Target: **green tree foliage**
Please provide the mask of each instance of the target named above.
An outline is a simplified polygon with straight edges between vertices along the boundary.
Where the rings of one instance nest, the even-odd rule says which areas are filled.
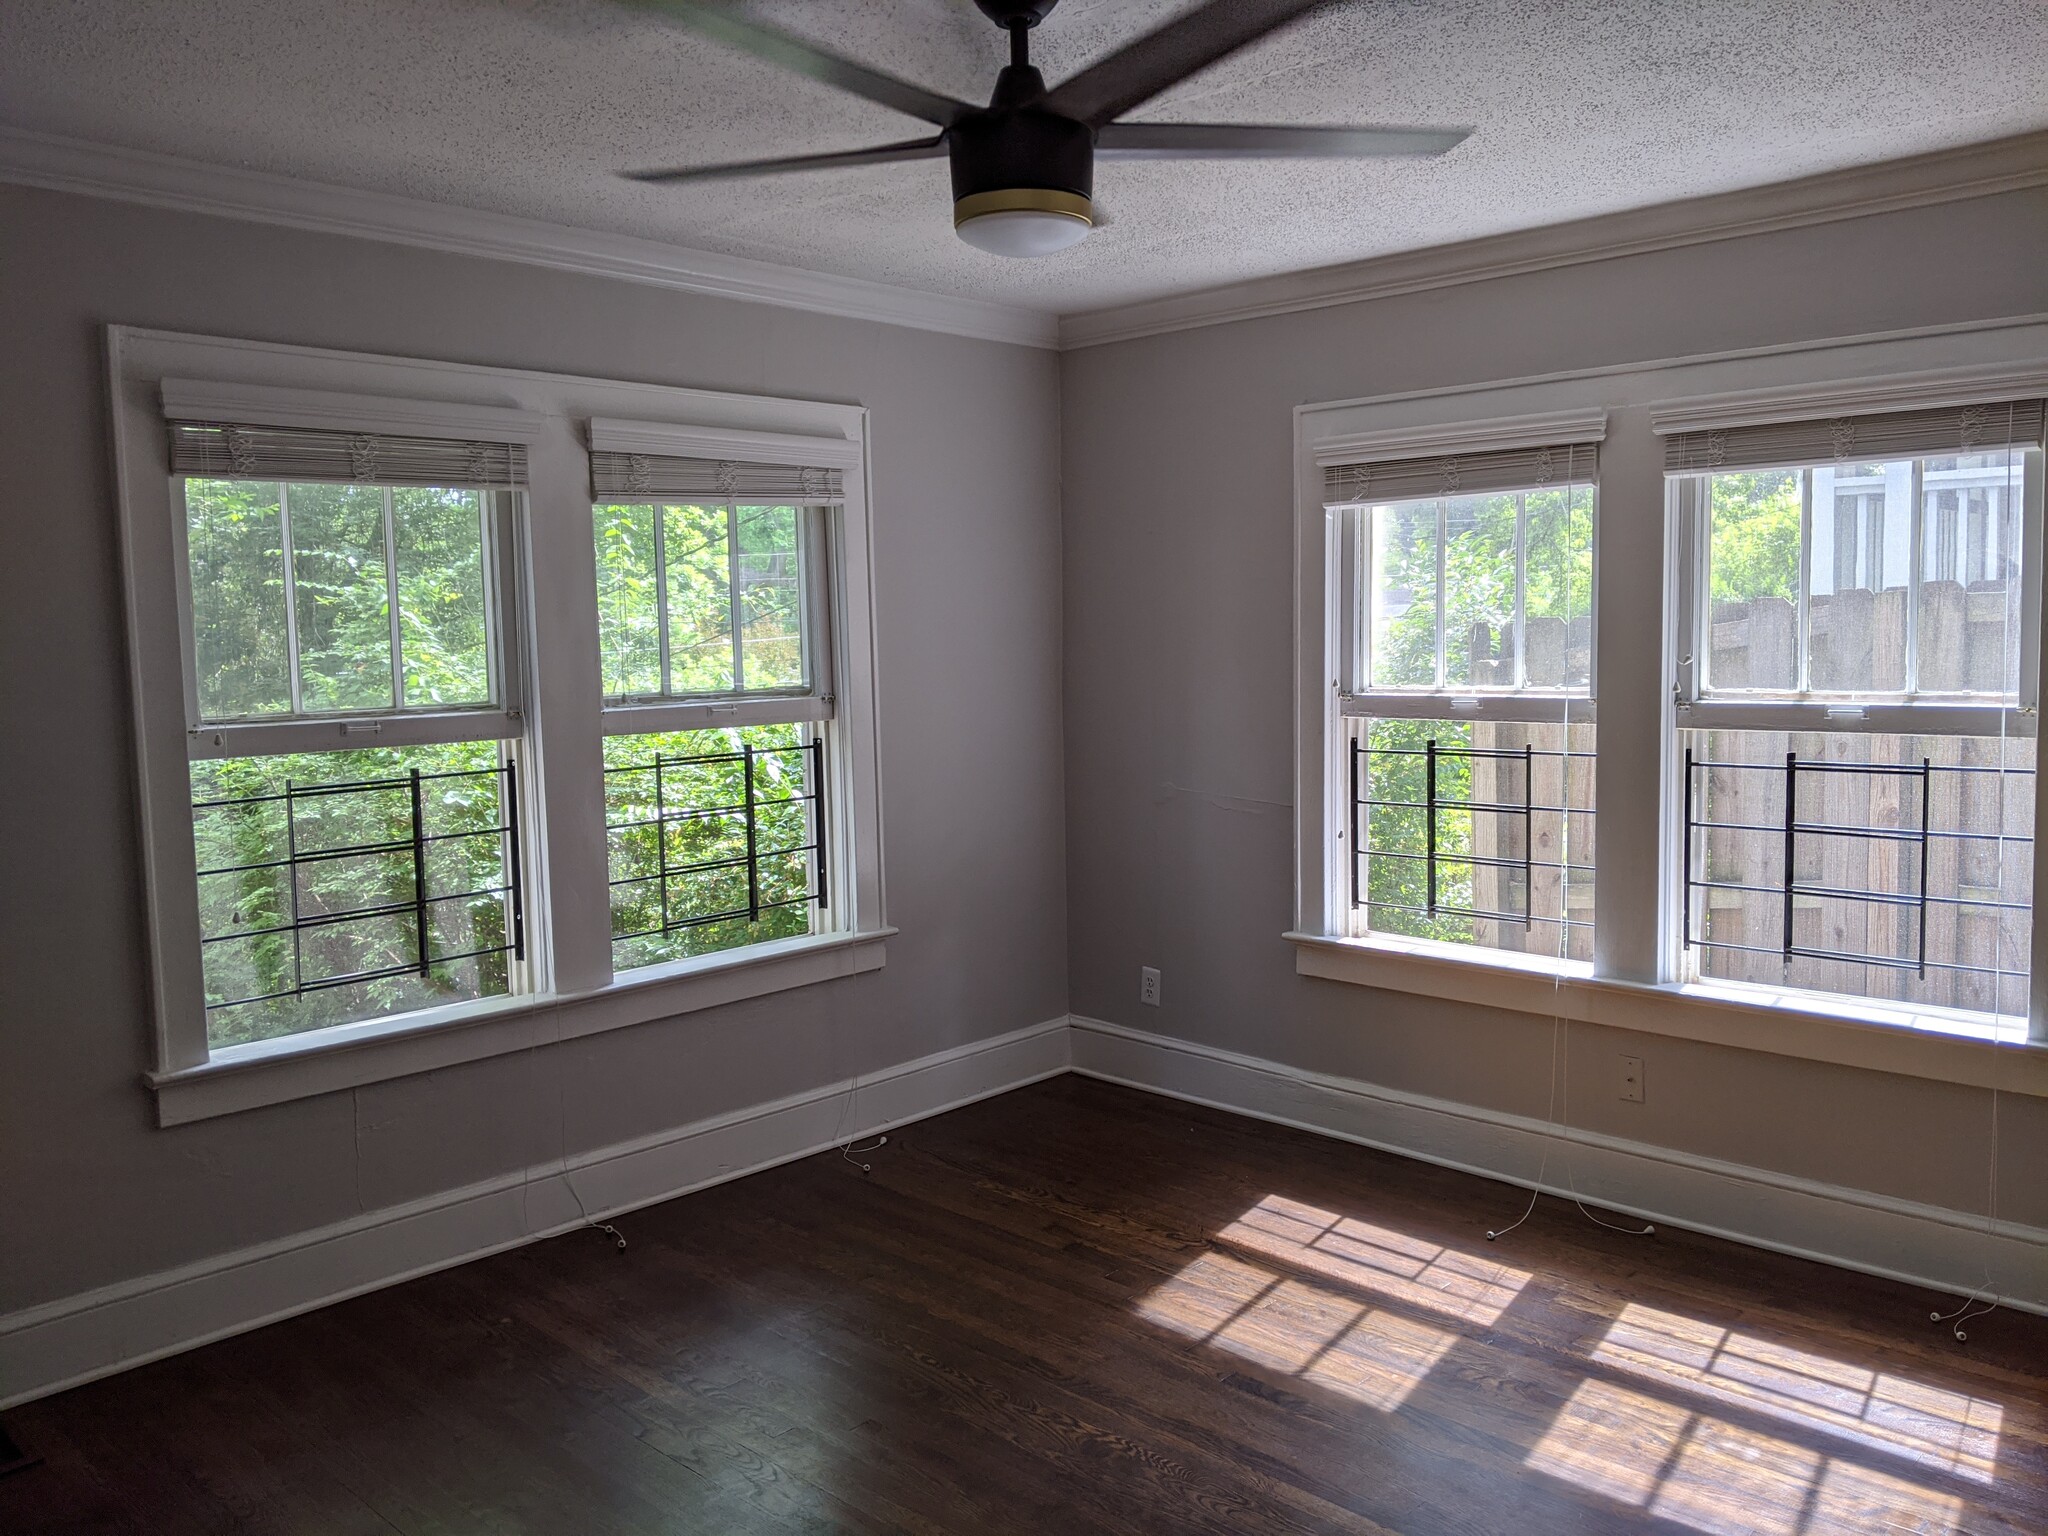
[[[607,811],[615,966],[626,969],[810,932],[812,887],[810,779],[811,755],[801,726],[781,725],[609,737],[605,743]],[[747,748],[752,750],[758,921],[748,921]]]
[[[1443,755],[1438,757],[1436,786],[1438,801],[1470,801],[1472,760],[1454,753],[1473,744],[1470,722],[1376,719],[1366,723],[1360,796],[1380,803],[1362,813],[1364,846],[1370,851],[1363,862],[1368,927],[1376,931],[1451,942],[1470,942],[1475,933],[1471,919],[1445,914],[1428,916],[1428,881],[1427,744],[1434,739]],[[1438,905],[1472,908],[1472,866],[1451,861],[1471,853],[1471,812],[1439,810],[1437,818]]]
[[[1506,686],[1512,682],[1517,522],[1525,526],[1524,593],[1527,617],[1583,624],[1590,617],[1593,551],[1591,493],[1586,487],[1400,503],[1373,509],[1380,589],[1373,594],[1376,610],[1399,609],[1375,628],[1373,663],[1374,686],[1430,687],[1435,678],[1437,537],[1439,514],[1443,525],[1445,686]]]
[[[194,620],[199,704],[205,718],[226,719],[281,713],[290,708],[289,664],[279,487],[276,483],[193,479],[186,482],[189,566]]]
[[[1745,603],[1767,596],[1797,602],[1802,490],[1801,470],[1716,474],[1711,481],[1710,585],[1713,603]]]
[[[800,625],[800,509],[792,506],[602,503],[592,509],[598,571],[600,639],[606,697],[620,699],[768,691],[802,687],[804,680]],[[669,649],[669,676],[662,677],[660,639],[665,602]],[[735,609],[741,630],[737,674],[733,631]]]
[[[435,960],[427,969],[285,996],[300,976],[309,984],[361,972],[416,967],[419,954],[412,844],[411,770],[420,770],[431,957],[448,957],[501,948],[508,941],[505,838],[497,743],[295,754],[196,762],[192,766],[198,882],[210,1043],[221,1046],[502,992],[509,986],[506,955]],[[301,918],[380,908],[382,914],[284,932],[296,907]],[[292,852],[326,855],[300,864],[294,893],[292,871],[278,863]],[[373,787],[323,794],[323,787],[366,782]]]
[[[289,564],[303,709],[310,712],[457,706],[486,702],[490,695],[481,497],[475,491],[192,479],[185,485],[200,711],[206,719],[229,720],[287,713],[291,708],[284,522],[288,510],[292,548]],[[390,573],[395,563],[400,666],[394,674]]]

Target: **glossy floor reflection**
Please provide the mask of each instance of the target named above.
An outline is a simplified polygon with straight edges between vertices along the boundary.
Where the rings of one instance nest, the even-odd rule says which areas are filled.
[[[4,1536],[839,1536],[1933,1536],[2048,1534],[2048,1320],[2004,1310],[1976,1322],[1967,1347],[1928,1323],[1929,1293],[1672,1229],[1641,1239],[1594,1226],[1567,1202],[1543,1200],[1505,1242],[1483,1237],[1527,1204],[1524,1191],[1335,1141],[1070,1075],[895,1130],[864,1172],[832,1151],[619,1217],[629,1248],[581,1230],[340,1303],[8,1411],[5,1425],[43,1464],[0,1480]]]
[[[1834,1356],[1641,1303],[1622,1302],[1583,1356],[1584,1374],[1523,1459],[1527,1469],[1708,1536],[1858,1536],[1867,1532],[1962,1533],[1967,1508],[1953,1482],[1991,1483],[1997,1472],[2004,1405],[1845,1356]],[[1478,1347],[1540,1278],[1531,1271],[1278,1194],[1266,1196],[1216,1231],[1209,1250],[1139,1300],[1139,1315],[1175,1333],[1382,1412],[1398,1412],[1463,1343]]]

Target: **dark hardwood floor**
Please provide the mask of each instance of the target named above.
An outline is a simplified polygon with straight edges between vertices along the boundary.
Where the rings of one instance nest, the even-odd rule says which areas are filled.
[[[1933,1294],[1678,1232],[1623,1237],[1553,1200],[1498,1245],[1483,1237],[1523,1208],[1519,1190],[1280,1128],[1068,1076],[904,1129],[875,1157],[871,1176],[829,1153],[625,1217],[627,1253],[591,1231],[572,1234],[351,1301],[14,1410],[6,1425],[43,1464],[0,1480],[0,1531],[424,1533],[1086,1532],[1827,1533],[2048,1532],[2048,1320],[2004,1311],[1978,1321],[1966,1346],[1927,1321]]]

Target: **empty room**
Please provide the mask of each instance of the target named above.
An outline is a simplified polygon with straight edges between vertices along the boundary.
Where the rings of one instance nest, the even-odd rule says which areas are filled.
[[[2040,772],[2048,358],[2048,0],[15,0],[0,8],[0,691],[0,1532],[166,1536],[970,1536],[2039,1536],[2048,1530],[2048,960]]]

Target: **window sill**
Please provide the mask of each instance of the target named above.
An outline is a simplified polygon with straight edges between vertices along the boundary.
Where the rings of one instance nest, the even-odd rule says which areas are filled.
[[[1998,1033],[1988,1022],[1773,990],[1745,984],[1650,984],[1594,977],[1589,966],[1507,954],[1476,954],[1461,946],[1387,938],[1342,938],[1290,932],[1300,975],[1770,1053],[2048,1098],[2048,1045]]]
[[[898,930],[886,928],[864,933],[808,936],[626,973],[603,988],[581,993],[524,995],[399,1016],[222,1049],[198,1066],[144,1075],[157,1097],[158,1124],[165,1127],[416,1074],[730,1003],[883,967],[886,939]]]

